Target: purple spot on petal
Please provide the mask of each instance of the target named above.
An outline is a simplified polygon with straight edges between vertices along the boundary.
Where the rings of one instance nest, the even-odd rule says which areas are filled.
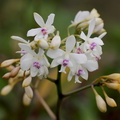
[[[92,50],[98,45],[94,42],[90,44],[90,49]]]
[[[41,31],[43,35],[46,35],[47,33],[47,29],[43,28],[42,27]]]
[[[77,50],[77,54],[82,54],[83,52],[79,47]]]
[[[24,50],[21,50],[21,55],[24,55],[28,53]]]
[[[62,64],[64,67],[68,65],[69,61],[70,60],[65,60],[67,59],[63,60],[63,63]]]
[[[79,69],[76,75],[79,76],[82,74],[84,74],[84,71],[81,69]]]
[[[35,68],[40,69],[40,63],[38,62],[34,62],[33,65],[33,67],[37,67]]]

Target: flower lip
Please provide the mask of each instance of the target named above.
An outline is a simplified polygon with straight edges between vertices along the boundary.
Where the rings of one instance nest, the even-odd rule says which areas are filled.
[[[64,59],[62,65],[63,63],[64,68],[65,67],[68,65],[69,61],[69,60]]]
[[[28,53],[24,50],[21,50],[21,54],[24,55]]]
[[[77,54],[82,54],[84,52],[79,48],[77,48]]]
[[[90,44],[90,49],[92,50],[98,45],[94,42]]]
[[[79,76],[82,74],[84,74],[84,71],[81,69],[79,69],[76,75]]]
[[[47,29],[43,28],[42,27],[41,31],[43,35],[46,35],[47,33]]]
[[[40,69],[40,63],[38,62],[34,62],[33,64],[33,68],[34,67],[38,69]]]

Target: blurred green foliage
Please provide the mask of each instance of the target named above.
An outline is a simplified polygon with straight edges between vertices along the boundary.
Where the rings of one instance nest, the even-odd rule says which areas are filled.
[[[67,31],[67,27],[74,18],[75,14],[80,10],[91,10],[92,8],[96,8],[105,22],[105,27],[108,33],[104,39],[105,47],[104,45],[102,58],[99,63],[100,69],[95,72],[91,73],[89,79],[88,83],[101,75],[105,75],[117,72],[120,72],[120,58],[119,54],[120,48],[120,13],[119,15],[120,7],[119,8],[120,0],[113,1],[103,0],[47,0],[0,0],[0,62],[6,59],[20,57],[14,52],[19,49],[17,45],[17,41],[12,40],[9,36],[14,35],[20,36],[26,39],[26,33],[29,29],[38,27],[33,18],[33,12],[37,12],[46,20],[48,15],[51,13],[56,13],[54,25],[58,31],[59,29],[62,39],[66,36]],[[92,90],[87,90],[75,95],[70,97],[63,102],[61,109],[62,120],[108,120],[106,119],[113,120],[120,120],[120,114],[119,116],[120,108],[120,98],[119,94],[115,91],[110,90],[106,89],[111,97],[115,98],[116,102],[117,102],[118,106],[117,108],[108,108],[108,112],[103,114],[99,112],[96,106],[94,95]],[[18,84],[9,95],[5,96],[0,96],[0,120],[50,120],[48,115],[42,106],[38,104],[34,97],[32,104],[26,108],[22,103],[22,96],[24,91],[20,86],[22,84]],[[0,79],[0,89],[7,84],[7,81]],[[48,97],[46,95],[45,100],[50,103],[49,97],[51,94],[54,98],[54,94],[51,93]],[[1,77],[5,72],[2,68],[0,73]],[[55,110],[55,104],[52,104],[51,106],[54,112]],[[68,87],[75,83],[69,83],[65,85]],[[102,96],[102,91],[98,88],[97,91],[98,90]],[[85,82],[82,84],[86,84],[86,80]]]

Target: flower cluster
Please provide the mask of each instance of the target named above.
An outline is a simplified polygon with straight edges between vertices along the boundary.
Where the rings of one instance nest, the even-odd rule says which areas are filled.
[[[80,77],[86,80],[88,79],[88,71],[92,72],[98,69],[98,61],[101,57],[102,53],[102,47],[104,44],[102,40],[102,39],[106,34],[105,30],[103,29],[104,25],[103,21],[100,17],[100,16],[94,8],[91,12],[87,11],[79,11],[76,15],[70,26],[68,28],[68,36],[62,40],[59,31],[55,31],[55,28],[53,24],[55,15],[53,13],[49,15],[46,24],[43,19],[39,14],[35,13],[34,14],[34,18],[39,27],[37,28],[32,29],[27,32],[27,37],[33,37],[32,41],[29,40],[27,41],[20,37],[16,36],[12,36],[11,38],[19,41],[18,45],[19,45],[20,49],[21,50],[16,52],[21,54],[21,58],[16,60],[16,59],[5,61],[1,64],[1,67],[5,67],[7,68],[12,66],[13,68],[9,71],[11,72],[4,74],[3,78],[9,79],[13,79],[9,86],[14,83],[18,83],[12,81],[16,81],[16,78],[22,78],[23,82],[22,86],[25,88],[25,92],[24,99],[29,103],[33,95],[33,94],[32,90],[30,86],[32,79],[32,77],[38,77],[41,79],[46,78],[49,74],[49,69],[54,67],[61,66],[60,72],[66,73],[66,68],[69,68],[68,79],[69,82],[74,76],[75,78],[75,83],[81,83]],[[74,33],[70,33],[69,28],[73,27],[74,29]],[[1,93],[5,94],[6,89],[4,87]],[[17,73],[13,76],[11,75],[13,70]],[[11,65],[16,62],[16,66]],[[12,89],[7,90],[7,92]]]

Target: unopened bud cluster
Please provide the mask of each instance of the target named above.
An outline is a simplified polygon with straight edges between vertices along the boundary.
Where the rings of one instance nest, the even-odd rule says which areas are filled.
[[[101,112],[105,112],[107,111],[106,102],[109,106],[112,107],[116,107],[117,105],[113,98],[110,98],[105,91],[103,87],[106,87],[111,89],[116,90],[120,93],[120,73],[114,73],[106,76],[102,76],[94,81],[93,80],[93,85],[92,87],[93,91],[95,94],[96,98],[96,102],[98,107]],[[102,97],[98,94],[94,87],[94,85],[101,86],[102,86],[102,90],[105,97],[106,103],[105,104],[105,102]]]
[[[3,78],[8,79],[11,81],[9,85],[11,85],[3,89],[1,93],[5,95],[6,94],[10,91],[20,78],[23,80],[22,86],[25,90],[25,94],[24,95],[23,100],[26,105],[30,103],[32,96],[33,98],[33,93],[32,89],[30,85],[32,82],[32,78],[37,76],[37,77],[41,79],[46,78],[48,77],[50,68],[55,68],[53,67],[61,66],[61,68],[58,72],[67,73],[66,68],[69,68],[68,79],[69,82],[74,76],[75,78],[75,83],[81,83],[81,78],[85,79],[86,81],[88,78],[88,72],[90,72],[94,71],[98,69],[98,60],[101,59],[103,42],[102,39],[106,34],[103,21],[95,8],[91,12],[87,11],[79,11],[72,22],[68,27],[68,36],[62,40],[59,31],[55,31],[55,26],[53,25],[55,14],[51,13],[48,17],[47,21],[45,23],[42,17],[37,13],[34,13],[34,18],[36,22],[39,26],[38,28],[34,28],[28,31],[27,33],[27,37],[32,37],[33,39],[32,41],[28,40],[28,41],[20,37],[16,36],[11,36],[12,39],[19,41],[18,46],[20,47],[20,51],[17,51],[17,53],[20,53],[20,59],[13,59],[5,61],[1,64],[1,67],[8,67],[12,70],[4,75]],[[73,27],[74,29],[74,33],[70,33],[70,28]],[[12,64],[17,62],[17,63],[14,67]],[[47,59],[52,59],[50,60]]]
[[[117,105],[114,99],[109,97],[103,88],[102,89],[103,93],[105,97],[105,100],[100,96],[93,86],[92,87],[93,91],[95,95],[96,101],[97,106],[100,111],[102,112],[106,112],[107,111],[107,107],[106,103],[111,107],[116,107]],[[105,101],[106,101],[106,102],[105,103]]]

